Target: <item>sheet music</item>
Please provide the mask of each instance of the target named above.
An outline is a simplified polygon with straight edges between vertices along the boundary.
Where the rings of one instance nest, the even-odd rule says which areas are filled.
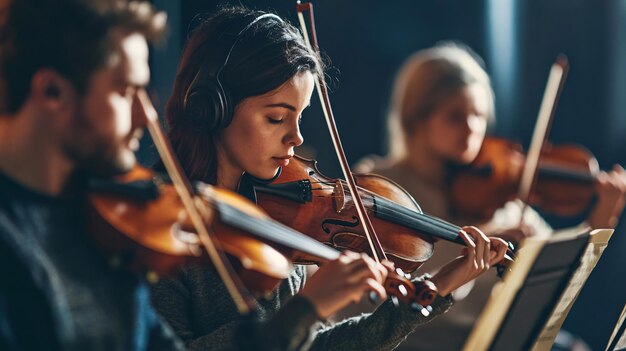
[[[554,310],[543,329],[538,339],[532,350],[550,350],[551,347],[563,323],[586,281],[596,265],[606,247],[614,230],[596,230],[591,233],[589,242],[581,258],[581,264],[570,280]]]

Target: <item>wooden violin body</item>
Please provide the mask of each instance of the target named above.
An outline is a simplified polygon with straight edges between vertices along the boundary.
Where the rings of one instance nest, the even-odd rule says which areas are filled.
[[[360,223],[349,191],[341,180],[334,180],[326,177],[317,170],[315,162],[295,156],[287,167],[283,167],[281,174],[272,186],[256,186],[258,204],[263,208],[275,219],[297,230],[305,233],[318,241],[340,249],[348,249],[359,252],[369,252],[369,246]],[[418,212],[419,208],[413,198],[388,179],[375,175],[355,175],[355,180],[361,189],[364,202],[373,225],[379,234],[379,238],[385,252],[397,267],[409,272],[415,271],[420,265],[431,257],[433,252],[433,240],[428,236],[388,221],[382,220],[379,216],[385,209],[380,202],[389,198]],[[291,258],[296,262],[309,262],[306,256]]]
[[[123,185],[107,183],[98,185],[90,198],[92,209],[92,234],[95,241],[120,264],[142,273],[149,270],[161,275],[173,275],[180,267],[189,264],[210,265],[210,261],[202,248],[199,240],[172,186],[160,181],[153,182],[154,174],[149,170],[138,167],[131,172],[117,179]],[[255,292],[262,293],[273,290],[282,279],[287,279],[292,269],[291,262],[280,252],[293,257],[307,257],[307,263],[321,264],[338,258],[339,252],[271,219],[259,208],[238,194],[204,184],[196,184],[196,191],[210,206],[214,213],[207,220],[214,234],[245,286]],[[429,281],[416,286],[403,275],[391,270],[384,285],[388,294],[426,314],[436,295],[436,289]],[[155,185],[159,189],[149,189]]]
[[[258,204],[268,212],[273,218],[330,246],[340,249],[349,249],[354,251],[369,252],[369,246],[361,224],[356,215],[352,199],[342,180],[327,178],[318,171],[313,161],[295,156],[287,167],[283,167],[279,177],[270,185],[261,184],[256,186]],[[402,188],[395,183],[381,176],[369,175],[354,175],[366,208],[384,251],[395,265],[405,271],[413,272],[433,255],[433,242],[439,238],[464,245],[464,241],[459,237],[460,227],[423,213],[413,198]],[[306,262],[311,261],[306,255],[291,257],[296,262]]]
[[[525,159],[521,146],[507,140],[495,138],[486,138],[475,161],[468,167],[464,167],[451,177],[450,192],[450,202],[456,216],[481,221],[492,217],[494,212],[508,201],[516,199]],[[576,145],[553,146],[547,143],[543,149],[538,167],[538,174],[529,202],[546,212],[563,216],[573,216],[581,213],[589,206],[595,194],[594,182],[599,171],[598,162],[588,150]]]
[[[210,261],[205,253],[184,209],[180,199],[172,185],[155,179],[155,175],[149,170],[137,166],[133,171],[118,178],[116,184],[110,184],[106,192],[101,185],[99,190],[93,191],[89,198],[92,208],[92,231],[95,241],[122,264],[136,271],[153,271],[160,275],[172,275],[182,266],[190,264],[210,265]],[[263,218],[267,216],[246,199],[235,193],[207,186],[200,191],[201,196],[214,210],[212,215],[206,219],[221,247],[226,253],[245,285],[255,292],[271,291],[282,280],[289,276],[292,264],[281,254],[270,246],[248,234],[244,225],[225,216],[221,209],[235,207],[250,217]],[[117,187],[118,191],[110,190]]]

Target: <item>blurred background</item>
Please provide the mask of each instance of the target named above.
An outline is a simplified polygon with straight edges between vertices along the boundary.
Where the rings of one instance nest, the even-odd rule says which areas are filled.
[[[486,68],[492,79],[496,97],[496,122],[490,134],[518,141],[527,147],[531,137],[550,66],[560,52],[568,56],[570,70],[549,137],[553,143],[575,143],[584,145],[596,156],[602,168],[608,169],[615,163],[626,164],[626,0],[494,0],[370,1],[366,2],[319,0],[314,2],[318,36],[322,51],[330,59],[329,80],[332,91],[331,100],[348,159],[353,164],[367,154],[384,155],[388,150],[385,118],[391,86],[397,69],[411,53],[443,41],[454,40],[468,45],[484,59]],[[566,321],[564,328],[580,336],[594,349],[603,349],[626,301],[626,279],[622,279],[626,247],[626,218],[622,218],[620,226]],[[180,53],[186,40],[188,24],[196,13],[212,11],[224,1],[208,0],[153,0],[157,7],[168,13],[170,31],[168,41],[152,53],[152,85],[155,90],[155,102],[161,111],[170,93]],[[311,107],[304,112],[302,126],[305,143],[305,153],[318,159],[320,171],[330,176],[338,176],[339,169],[315,93]],[[297,25],[296,1],[241,1],[230,4],[242,4],[256,9],[273,11]],[[155,156],[148,152],[139,156],[145,163],[151,162]],[[570,224],[560,219],[550,219],[554,226]]]

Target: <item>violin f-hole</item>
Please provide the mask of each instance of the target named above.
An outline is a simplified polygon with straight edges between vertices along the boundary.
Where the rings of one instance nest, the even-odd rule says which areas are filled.
[[[352,216],[353,221],[355,222],[346,221],[338,219],[327,219],[322,222],[322,227],[323,231],[329,234],[332,232],[328,226],[329,225],[337,225],[345,227],[349,227],[351,228],[356,227],[359,225],[359,221],[358,217],[354,216]]]

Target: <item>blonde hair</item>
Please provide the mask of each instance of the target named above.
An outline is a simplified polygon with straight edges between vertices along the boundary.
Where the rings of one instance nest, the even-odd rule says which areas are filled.
[[[477,83],[485,89],[488,100],[488,117],[491,121],[494,117],[494,96],[489,77],[484,69],[482,60],[470,48],[454,43],[444,43],[431,48],[419,51],[408,58],[398,72],[394,83],[388,119],[390,157],[395,160],[406,156],[406,139],[418,122],[426,120],[442,101],[456,94],[462,89],[472,84]]]

